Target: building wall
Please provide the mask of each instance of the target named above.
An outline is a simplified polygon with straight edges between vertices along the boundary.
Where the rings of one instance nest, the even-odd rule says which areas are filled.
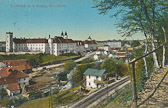
[[[110,46],[112,48],[121,48],[121,42],[107,42],[106,44]]]
[[[98,49],[103,49],[101,50],[109,51],[109,46],[104,46],[102,47],[98,47]]]
[[[73,42],[68,41],[68,42],[59,43],[55,43],[53,42],[53,38],[50,38],[49,36],[48,43],[17,43],[13,42],[13,33],[7,33],[6,40],[6,52],[37,52],[51,54],[56,56],[66,53],[75,53],[84,52],[86,50],[93,50],[97,49],[97,44],[87,44],[83,45],[81,41],[77,43],[75,41]],[[68,43],[69,42],[71,43]]]
[[[0,89],[5,88],[3,89],[7,89],[8,86],[6,85],[0,85]]]
[[[102,86],[100,85],[99,84],[97,88],[97,84],[93,82],[95,81],[94,80],[102,81],[102,77],[100,76],[96,76],[86,75],[86,87],[89,88],[95,88],[93,89],[100,88]],[[98,78],[97,79],[97,77],[98,77]]]
[[[7,89],[7,92],[9,96],[13,96],[19,94],[20,94],[21,91],[19,90],[15,90],[11,91]]]
[[[46,51],[46,44],[44,43],[16,43],[18,44],[14,43],[13,45],[15,46],[13,46],[14,52],[38,52],[45,53]]]
[[[21,85],[25,85],[25,86],[29,85],[29,82],[30,78],[28,77],[24,78],[22,78],[18,79],[18,83]]]
[[[0,52],[6,52],[6,42],[0,42]]]
[[[9,32],[7,32],[6,35],[7,39],[6,37],[6,52],[13,52],[13,33]]]

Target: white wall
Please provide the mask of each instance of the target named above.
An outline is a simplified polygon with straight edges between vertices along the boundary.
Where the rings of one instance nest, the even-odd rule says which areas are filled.
[[[95,81],[94,80],[102,81],[102,80],[101,76],[98,76],[98,79],[96,76],[86,75],[86,87],[89,88],[95,88],[96,89],[97,88],[97,84],[93,82]],[[98,89],[99,88],[102,86],[98,85]],[[89,76],[90,76],[90,77],[89,78]]]
[[[24,78],[18,79],[18,83],[21,85],[25,85],[25,86],[29,85],[29,81],[30,79],[31,78],[28,77]]]

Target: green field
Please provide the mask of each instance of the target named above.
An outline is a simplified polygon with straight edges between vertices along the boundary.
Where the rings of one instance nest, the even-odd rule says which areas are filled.
[[[67,58],[76,57],[74,55],[72,56],[55,56],[48,54],[26,54],[18,55],[12,54],[10,55],[0,55],[0,61],[5,60],[15,60],[22,59],[26,59],[34,61],[39,64],[44,63],[50,62],[54,60],[66,59]]]
[[[54,108],[58,105],[66,105],[77,99],[77,98],[80,96],[75,94],[72,92],[76,90],[80,88],[78,87],[77,87],[75,88],[61,92],[57,94],[54,94],[52,97],[52,107]],[[51,97],[47,97],[42,99],[32,101],[25,104],[20,107],[21,108],[48,108],[49,106],[49,102],[51,102]],[[51,108],[51,103],[50,106]]]

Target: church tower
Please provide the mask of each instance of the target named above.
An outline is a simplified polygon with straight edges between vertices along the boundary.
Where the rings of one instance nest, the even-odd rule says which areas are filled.
[[[66,31],[65,34],[64,38],[67,39],[68,39],[68,35]]]
[[[6,32],[6,52],[13,52],[13,32]]]

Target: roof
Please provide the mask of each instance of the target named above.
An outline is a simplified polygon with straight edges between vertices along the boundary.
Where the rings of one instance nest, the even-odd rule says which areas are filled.
[[[7,77],[12,73],[8,71],[12,68],[4,68],[0,70],[0,78]]]
[[[121,42],[121,40],[109,40],[106,42]]]
[[[0,85],[8,85],[8,89],[11,91],[15,90],[19,90],[20,89],[16,78],[0,78]]]
[[[102,76],[104,74],[106,70],[104,69],[100,69],[102,70],[88,68],[83,74],[88,75],[98,76]]]
[[[23,39],[15,38],[14,37],[13,42],[18,43],[48,43],[48,39],[43,38],[35,39]]]
[[[102,50],[102,52],[106,50],[101,49],[97,49],[99,50],[96,50],[96,52],[101,52]]]
[[[26,65],[30,65],[30,62],[27,60],[4,60],[3,63],[7,64],[5,65],[13,66]]]
[[[13,83],[17,83],[17,79],[15,78],[10,78],[6,77],[8,78],[0,78],[0,85],[5,85]]]
[[[8,77],[13,77],[19,79],[19,78],[23,78],[30,77],[24,73],[20,71],[16,71],[16,70],[12,72],[11,73]]]
[[[85,39],[84,44],[97,44],[95,40],[91,40],[91,41],[86,40]]]
[[[117,54],[117,56],[122,55],[126,55],[126,52],[117,52],[116,56]]]
[[[53,38],[53,43],[77,43],[71,39],[64,39],[63,37],[55,36],[54,40]]]
[[[10,91],[19,90],[20,90],[18,83],[10,83],[9,85],[8,83],[8,88]]]
[[[20,65],[18,66],[14,66],[10,68],[14,71],[15,70],[16,70],[20,71],[32,69],[30,65]]]

